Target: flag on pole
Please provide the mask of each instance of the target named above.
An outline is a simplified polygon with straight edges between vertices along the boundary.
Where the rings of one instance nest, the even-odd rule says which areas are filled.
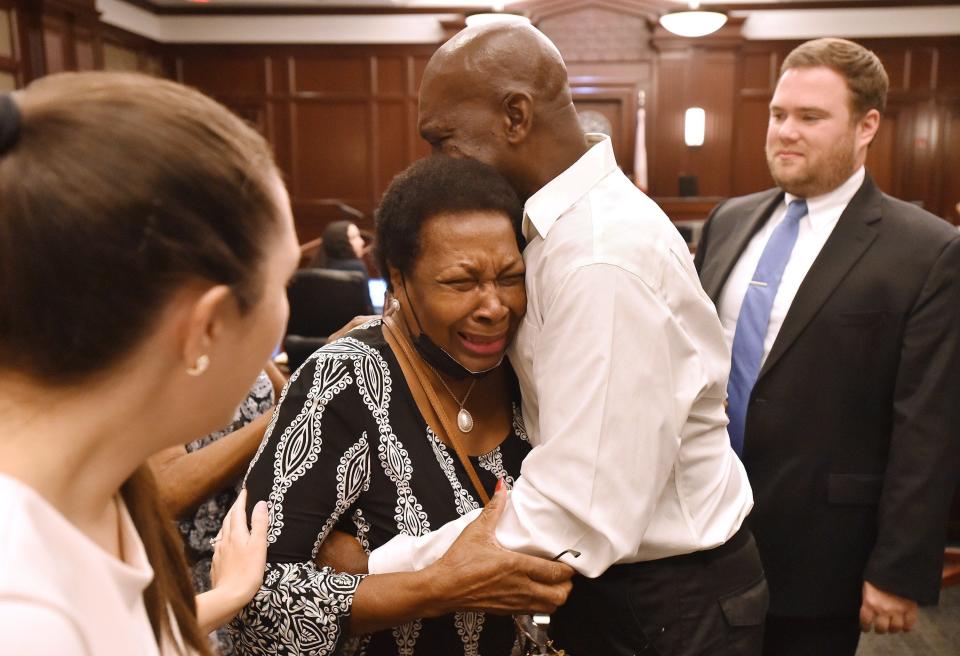
[[[642,90],[638,92],[638,101],[637,120],[635,144],[634,163],[633,171],[635,184],[646,193],[649,187],[646,146],[645,131],[645,91]]]

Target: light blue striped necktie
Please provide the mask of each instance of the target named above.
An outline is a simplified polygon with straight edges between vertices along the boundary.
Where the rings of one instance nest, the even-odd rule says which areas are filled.
[[[752,389],[757,379],[772,307],[786,266],[797,239],[799,222],[807,213],[806,200],[797,199],[790,202],[784,219],[774,230],[761,255],[752,279],[746,292],[737,321],[732,350],[732,362],[728,386],[728,431],[732,446],[738,455],[742,455],[743,449],[746,413]]]

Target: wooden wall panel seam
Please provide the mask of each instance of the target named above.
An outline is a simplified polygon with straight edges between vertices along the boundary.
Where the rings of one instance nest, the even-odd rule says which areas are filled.
[[[380,157],[380,143],[381,137],[379,107],[376,97],[377,88],[379,83],[377,72],[378,61],[376,56],[370,56],[368,61],[369,71],[370,97],[368,104],[368,109],[370,117],[370,138],[368,142],[369,159],[370,163],[368,174],[369,178],[368,183],[372,195],[376,196],[379,185]]]

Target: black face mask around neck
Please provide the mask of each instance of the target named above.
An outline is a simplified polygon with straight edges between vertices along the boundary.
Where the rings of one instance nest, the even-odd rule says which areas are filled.
[[[490,368],[479,371],[472,371],[464,366],[437,344],[424,332],[416,311],[405,288],[405,280],[403,281],[405,294],[418,329],[419,333],[413,340],[414,347],[420,356],[435,370],[455,380],[462,380],[468,378],[482,378],[495,369],[501,364],[503,357]]]

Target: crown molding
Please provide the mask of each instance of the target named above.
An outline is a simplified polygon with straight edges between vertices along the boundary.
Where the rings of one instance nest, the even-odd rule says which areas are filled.
[[[357,15],[461,13],[467,15],[484,10],[476,5],[417,6],[413,7],[391,6],[356,6],[345,2],[337,5],[311,6],[288,4],[253,6],[230,6],[203,4],[192,6],[174,7],[155,4],[147,0],[119,0],[157,15]],[[799,10],[869,8],[914,8],[928,6],[960,6],[960,0],[838,0],[833,2],[824,0],[802,0],[795,2],[755,2],[731,4],[722,3],[705,5],[707,9],[729,12],[764,10]],[[594,0],[588,4],[653,17],[679,7],[678,3],[667,0]],[[521,12],[527,15],[540,17],[571,10],[571,5],[582,7],[586,3],[575,0],[522,0],[506,3],[506,9],[513,13]],[[73,0],[77,2],[88,2],[92,0]]]

